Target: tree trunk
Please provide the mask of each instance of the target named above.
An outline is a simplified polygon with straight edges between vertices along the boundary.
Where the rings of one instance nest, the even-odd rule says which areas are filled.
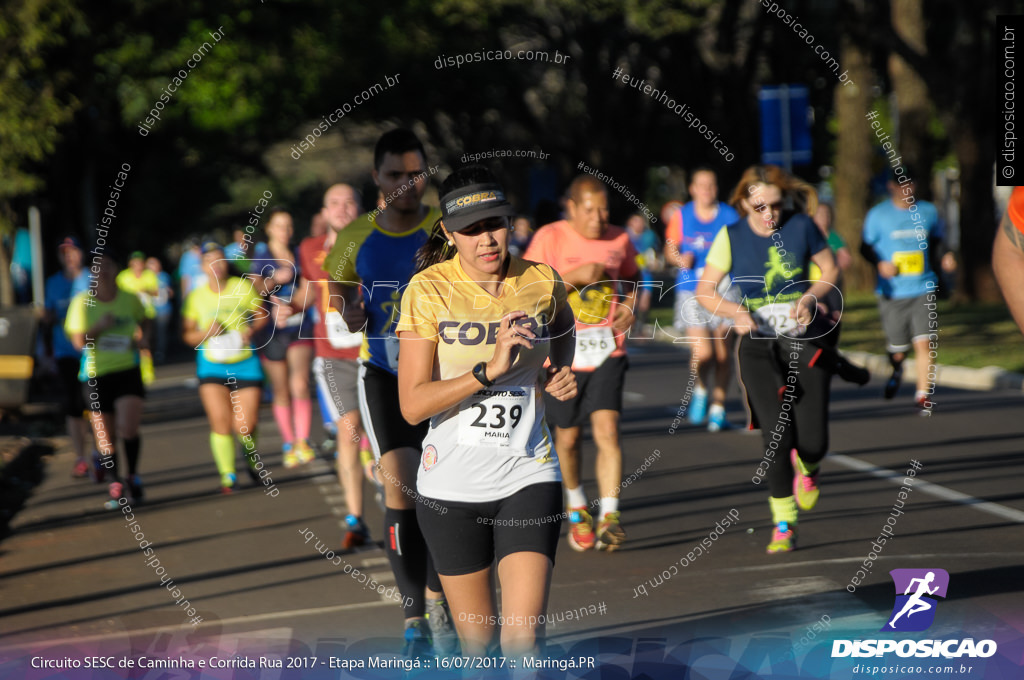
[[[905,164],[909,164],[919,176],[913,178],[916,182],[915,196],[927,201],[932,199],[931,172],[933,161],[932,147],[929,137],[929,125],[932,117],[933,107],[925,80],[897,52],[891,52],[888,67],[897,104],[895,115],[898,122],[898,147]],[[891,19],[893,31],[906,45],[923,59],[928,58],[922,0],[894,0],[891,4]]]
[[[990,140],[979,139],[978,132],[983,121],[973,120],[952,128],[955,151],[960,168],[961,193],[960,202],[961,252],[962,264],[959,277],[961,294],[972,300],[1000,302],[1001,296],[991,268],[991,250],[998,218],[995,214],[992,193],[995,143],[985,144]]]
[[[870,66],[870,57],[861,40],[846,28],[841,39],[841,68],[849,74],[849,80],[835,88],[835,107],[838,124],[836,148],[835,204],[834,227],[855,254],[859,247],[863,224],[869,201],[869,185],[871,174],[871,160],[874,146],[869,123],[865,117],[870,105],[874,76]],[[861,258],[855,256],[853,264],[844,275],[847,288],[863,290],[874,283],[874,270]],[[861,2],[843,2],[842,11],[846,15],[843,26],[859,25],[857,15],[862,16]]]
[[[7,201],[0,201],[0,308],[6,308],[14,306],[16,300],[11,273],[11,261],[12,253],[8,252],[3,240],[5,236],[10,235],[12,239],[12,248],[15,231],[14,220],[10,218],[13,214]]]
[[[0,236],[0,308],[6,308],[14,306],[15,300],[13,282],[11,275],[11,261],[5,245]]]

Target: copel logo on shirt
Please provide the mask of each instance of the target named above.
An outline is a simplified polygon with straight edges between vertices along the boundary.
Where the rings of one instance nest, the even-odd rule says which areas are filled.
[[[438,334],[443,342],[447,344],[453,344],[457,342],[462,345],[495,344],[497,335],[501,322],[496,321],[485,324],[480,322],[441,321],[438,325]],[[547,315],[542,313],[534,317],[527,317],[517,321],[515,325],[531,331],[536,334],[538,340],[548,338],[547,321]]]

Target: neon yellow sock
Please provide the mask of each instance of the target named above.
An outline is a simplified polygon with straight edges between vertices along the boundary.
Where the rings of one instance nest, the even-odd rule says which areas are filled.
[[[244,435],[236,433],[236,439],[241,446],[243,453],[249,466],[252,466],[256,460],[253,454],[257,454],[257,429],[254,428]]]
[[[140,372],[143,384],[147,386],[153,383],[155,379],[155,372],[153,360],[151,353],[147,351],[140,351]]]
[[[211,450],[218,472],[222,476],[235,473],[235,442],[231,435],[223,435],[210,432],[210,444]]]
[[[784,498],[769,497],[769,501],[771,509],[773,523],[777,524],[784,521],[794,526],[797,524],[798,510],[794,496],[789,496]]]

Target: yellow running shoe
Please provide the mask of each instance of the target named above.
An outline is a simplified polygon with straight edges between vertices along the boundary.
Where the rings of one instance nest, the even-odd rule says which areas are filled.
[[[283,459],[283,464],[286,469],[291,469],[300,466],[300,461],[294,445],[291,443],[285,443],[282,445]]]
[[[620,514],[618,511],[610,512],[604,514],[598,523],[596,531],[597,538],[596,546],[597,550],[614,551],[620,548],[626,537],[626,535],[620,524]]]
[[[791,449],[791,456],[792,466],[794,470],[793,491],[798,507],[804,510],[809,510],[816,506],[820,493],[817,483],[820,466],[812,473],[808,475],[803,473],[803,464],[799,459],[796,449]]]
[[[307,440],[301,439],[295,443],[294,450],[298,460],[298,464],[305,464],[312,461],[317,457]]]
[[[795,549],[796,538],[795,535],[796,526],[784,521],[777,524],[773,531],[772,540],[767,548],[767,553],[772,554],[785,552],[789,552]]]

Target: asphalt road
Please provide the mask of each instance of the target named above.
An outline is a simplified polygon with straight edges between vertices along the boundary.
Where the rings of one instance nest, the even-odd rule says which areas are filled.
[[[856,678],[856,664],[907,664],[907,659],[830,658],[835,639],[992,639],[999,650],[991,659],[909,659],[911,663],[953,668],[926,677],[1024,678],[1024,493],[1021,489],[1024,395],[1010,392],[967,392],[938,388],[932,417],[920,417],[908,385],[893,402],[883,401],[878,380],[861,389],[836,381],[831,412],[831,452],[825,464],[818,507],[801,515],[798,550],[786,555],[765,555],[771,529],[766,488],[750,482],[762,455],[759,438],[741,430],[713,434],[685,424],[669,431],[686,388],[687,354],[679,347],[650,343],[632,348],[623,419],[624,474],[638,477],[621,495],[627,546],[617,553],[575,553],[561,542],[548,607],[550,656],[593,657],[599,670],[552,671],[545,677]],[[279,493],[272,497],[260,487],[221,497],[196,390],[184,383],[191,366],[163,368],[147,403],[141,467],[148,500],[134,513],[155,553],[145,556],[120,513],[103,510],[103,488],[71,477],[69,452],[48,461],[46,478],[12,525],[14,533],[0,545],[0,678],[99,677],[350,677],[345,670],[330,669],[331,660],[365,660],[393,655],[402,626],[399,606],[361,583],[354,570],[368,574],[387,591],[395,583],[380,548],[340,556],[340,567],[319,554],[316,541],[339,547],[345,500],[326,460],[287,472],[280,466],[279,439],[266,406],[260,448]],[[951,577],[931,628],[921,633],[879,633],[893,606],[894,586],[889,569],[945,569]],[[313,665],[313,669],[265,669],[70,671],[31,668],[32,663],[107,654],[122,658],[236,658]],[[891,514],[912,459],[920,464],[889,539],[858,586],[853,580]],[[586,490],[594,496],[593,447],[585,448]],[[370,491],[366,512],[377,539],[382,521]],[[735,425],[746,421],[736,394],[728,406]],[[399,677],[396,671],[362,670],[353,677]],[[192,626],[185,611],[190,605],[204,621]],[[912,672],[879,673],[873,677],[919,677]],[[730,515],[735,521],[720,534],[715,526]],[[697,548],[715,530],[710,549]],[[430,668],[421,677],[445,675]]]

